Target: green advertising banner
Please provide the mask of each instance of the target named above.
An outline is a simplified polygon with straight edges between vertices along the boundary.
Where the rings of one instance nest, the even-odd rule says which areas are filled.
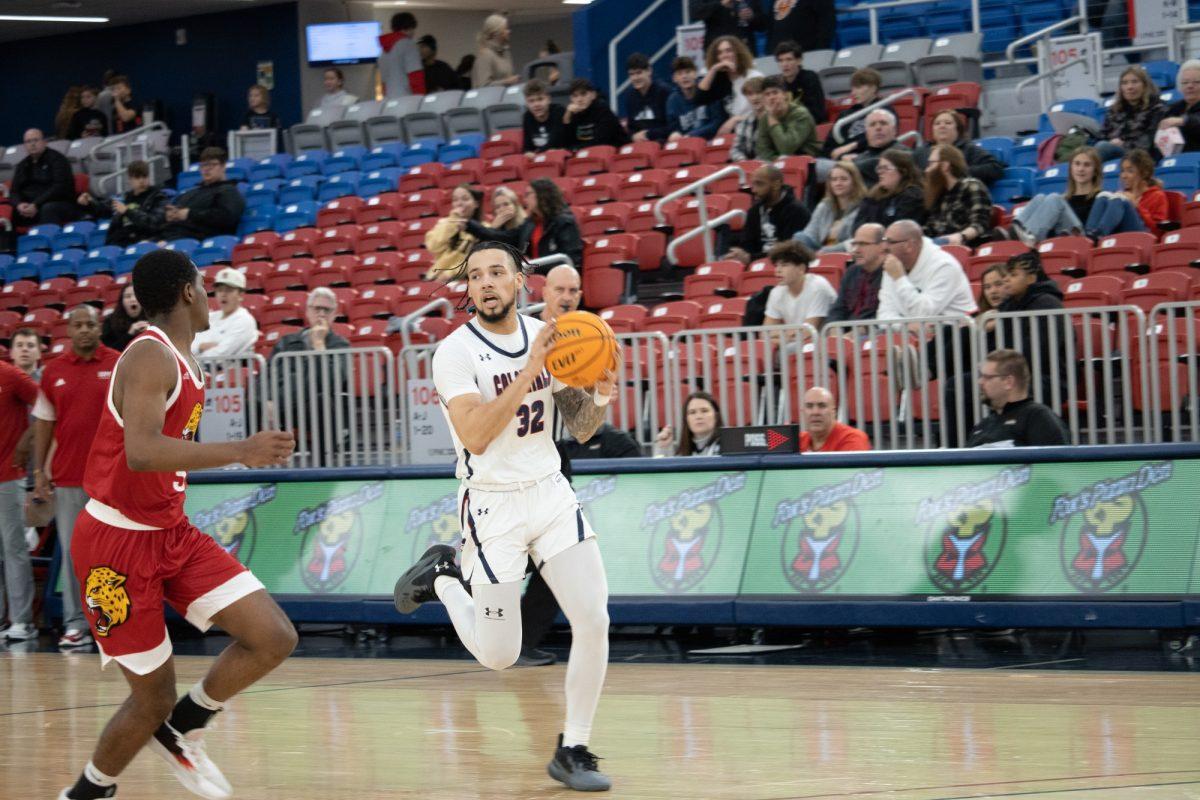
[[[1200,555],[1200,461],[1121,462],[732,471],[578,476],[574,487],[585,512],[599,536],[613,596],[798,596],[806,599],[917,596],[972,597],[1175,596],[1200,593],[1195,566]],[[272,592],[293,595],[390,595],[395,580],[430,544],[459,542],[457,482],[448,478],[396,480],[194,485],[189,489],[188,512],[194,522],[255,572]]]

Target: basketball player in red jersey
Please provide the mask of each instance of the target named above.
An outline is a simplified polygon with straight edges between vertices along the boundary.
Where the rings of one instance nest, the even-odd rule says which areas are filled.
[[[204,751],[203,728],[230,698],[270,672],[290,654],[296,643],[295,629],[255,576],[188,520],[183,511],[188,471],[239,463],[255,468],[283,463],[295,448],[292,433],[267,431],[237,442],[201,444],[194,441],[204,401],[203,378],[190,352],[194,335],[207,327],[209,316],[202,274],[185,254],[160,249],[142,257],[133,268],[132,284],[151,325],[132,341],[116,364],[85,472],[84,487],[90,500],[78,518],[71,550],[85,610],[104,664],[115,660],[130,684],[131,694],[104,729],[92,757],[74,786],[60,793],[60,800],[91,800],[116,796],[116,778],[145,744],[167,761],[186,788],[205,798],[229,798],[232,788]],[[163,609],[164,600],[202,631],[216,624],[234,638],[201,681],[176,702],[175,673]]]

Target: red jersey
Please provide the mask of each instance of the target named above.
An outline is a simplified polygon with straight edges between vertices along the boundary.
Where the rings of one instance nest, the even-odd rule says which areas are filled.
[[[835,422],[823,446],[818,452],[831,452],[866,451],[871,449],[870,441],[865,433],[843,423]],[[813,442],[809,432],[805,431],[800,434],[800,452],[813,452]]]
[[[0,361],[0,483],[25,477],[24,465],[16,466],[12,465],[12,457],[17,444],[28,427],[28,419],[30,408],[37,399],[38,388],[36,382],[14,365]]]
[[[36,418],[53,423],[53,443],[46,460],[45,471],[54,484],[66,487],[78,487],[82,485],[89,452],[99,419],[97,410],[103,406],[113,369],[120,353],[100,344],[89,358],[84,358],[69,350],[47,363],[42,372],[39,396],[32,415]]]
[[[128,467],[125,450],[123,422],[114,407],[111,384],[93,443],[84,479],[84,489],[90,499],[86,510],[102,522],[119,528],[136,529],[162,529],[175,527],[185,521],[184,506],[187,472],[134,472]],[[152,325],[132,340],[125,353],[136,343],[149,339],[168,349],[173,356],[178,368],[176,387],[167,399],[163,435],[192,441],[197,433],[204,404],[204,382],[195,365],[177,350],[165,333]],[[121,366],[119,359],[113,376]]]

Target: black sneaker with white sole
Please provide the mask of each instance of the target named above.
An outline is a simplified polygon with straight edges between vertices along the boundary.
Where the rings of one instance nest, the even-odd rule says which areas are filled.
[[[434,582],[437,577],[445,576],[461,581],[461,574],[455,562],[455,549],[445,545],[434,545],[427,550],[417,562],[404,573],[396,583],[394,591],[394,605],[400,613],[411,614],[423,603],[437,599],[434,589]]]
[[[581,744],[570,747],[564,747],[562,733],[558,738],[558,745],[554,756],[546,769],[551,777],[576,791],[606,791],[612,788],[612,780],[598,770],[598,757],[588,750],[586,745]]]

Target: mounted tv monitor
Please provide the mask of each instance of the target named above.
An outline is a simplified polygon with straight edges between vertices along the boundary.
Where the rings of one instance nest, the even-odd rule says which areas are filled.
[[[381,52],[379,41],[381,27],[379,21],[356,22],[310,25],[306,27],[308,66],[322,66],[356,64],[376,61]]]

